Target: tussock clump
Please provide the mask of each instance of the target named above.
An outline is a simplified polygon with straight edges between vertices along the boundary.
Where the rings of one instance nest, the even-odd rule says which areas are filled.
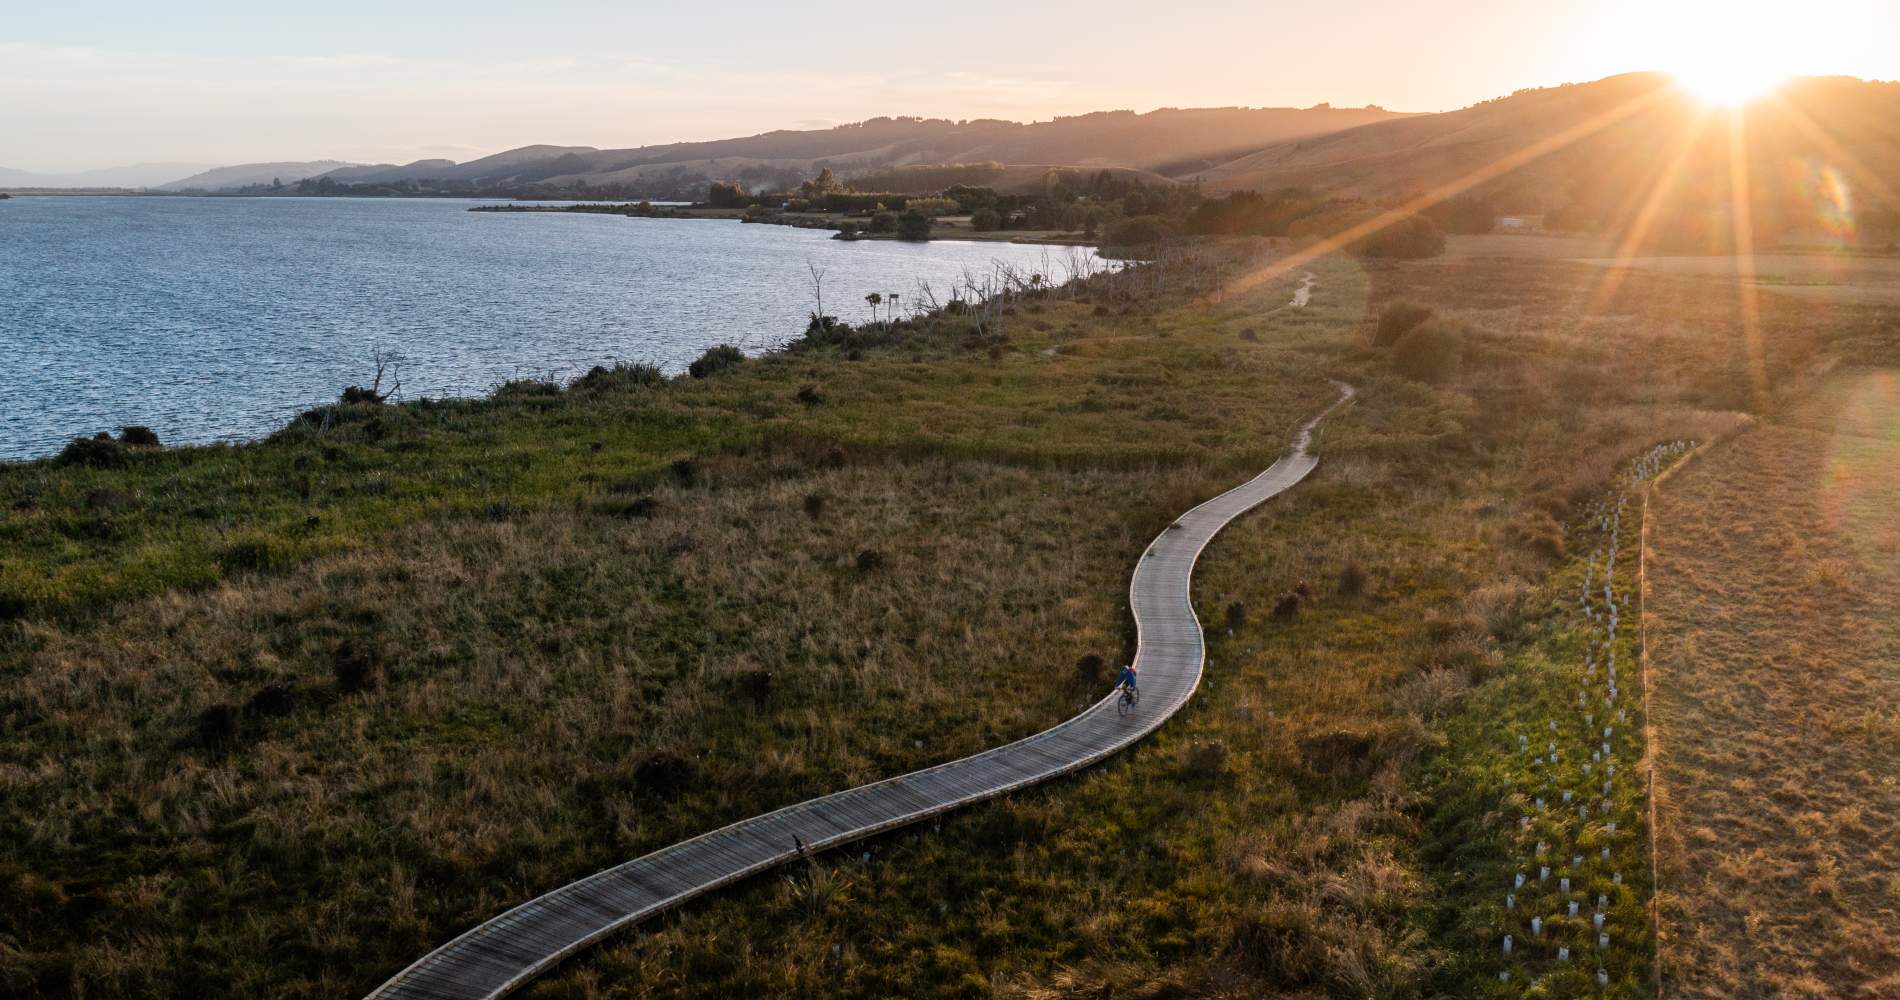
[[[332,656],[332,669],[336,687],[339,693],[348,694],[373,690],[381,686],[386,678],[380,654],[372,644],[359,639],[346,639],[337,646]]]
[[[1362,773],[1369,769],[1375,745],[1374,739],[1368,734],[1347,730],[1337,730],[1306,737],[1298,742],[1298,751],[1301,763],[1308,771],[1320,776],[1335,777]]]
[[[208,707],[201,712],[196,720],[195,735],[197,745],[209,751],[223,753],[235,747],[240,735],[241,720],[238,710],[230,704],[218,703]]]
[[[108,487],[89,490],[85,496],[84,503],[87,509],[102,512],[119,512],[127,509],[133,505],[135,499],[124,491]]]
[[[670,557],[678,557],[698,549],[698,541],[692,533],[687,531],[680,531],[671,536],[664,545],[663,552]]]
[[[1424,323],[1402,335],[1395,343],[1390,356],[1395,371],[1409,380],[1434,384],[1445,382],[1454,376],[1460,368],[1467,331],[1463,325],[1454,321],[1436,319]]]
[[[299,702],[299,692],[294,687],[282,682],[271,682],[259,689],[246,703],[244,711],[246,715],[269,718],[286,716],[294,712]]]
[[[153,448],[158,448],[161,444],[159,437],[150,427],[139,425],[129,425],[121,428],[120,442],[130,447]]]
[[[1549,515],[1540,511],[1530,511],[1521,516],[1506,529],[1507,540],[1515,547],[1547,560],[1561,559],[1567,550],[1565,535],[1562,526]]]
[[[641,794],[665,800],[673,799],[690,786],[697,776],[697,769],[691,761],[677,753],[665,750],[644,752],[637,760],[633,769],[634,779]]]
[[[1292,622],[1298,619],[1304,602],[1303,598],[1296,592],[1289,592],[1280,596],[1276,601],[1272,611],[1272,615],[1275,621],[1285,623]]]
[[[815,407],[821,405],[825,402],[825,398],[820,388],[815,384],[808,383],[800,387],[795,394],[796,401],[808,407]]]
[[[63,466],[80,466],[105,469],[122,467],[126,461],[125,449],[120,443],[102,435],[89,438],[75,438],[60,451],[55,460],[56,464]]]
[[[254,534],[235,541],[224,548],[218,557],[218,562],[228,572],[242,572],[266,570],[280,562],[277,543],[268,535]]]
[[[1257,330],[1252,327],[1247,327],[1240,332],[1239,336],[1243,341],[1252,342],[1257,342],[1259,338]]]
[[[1237,630],[1244,626],[1246,622],[1246,608],[1241,602],[1236,601],[1228,604],[1225,610],[1225,618],[1226,626],[1230,631]]]
[[[867,574],[875,572],[883,568],[886,564],[885,556],[879,551],[875,549],[866,549],[859,552],[855,559],[855,565],[858,572],[862,574]]]
[[[1275,899],[1258,912],[1241,917],[1232,932],[1230,949],[1243,968],[1282,989],[1296,990],[1317,985],[1327,965],[1327,953],[1330,949],[1323,918],[1316,906],[1309,902],[1293,902]]]
[[[776,688],[774,672],[760,668],[754,668],[738,672],[729,678],[730,691],[734,697],[748,703],[756,710],[763,709],[771,700]]]
[[[1429,307],[1407,301],[1395,301],[1384,309],[1377,320],[1373,340],[1374,346],[1391,347],[1405,334],[1416,328],[1434,316],[1434,311]]]
[[[1193,740],[1183,751],[1180,769],[1181,776],[1188,780],[1212,782],[1227,774],[1229,753],[1227,746],[1219,740]]]
[[[681,458],[671,463],[669,470],[675,482],[682,486],[692,486],[699,480],[701,469],[699,463],[691,458]]]
[[[827,500],[825,495],[814,493],[806,496],[803,501],[802,505],[804,513],[812,519],[817,519],[823,515],[826,509]]]
[[[647,519],[653,517],[660,508],[660,501],[652,495],[643,495],[635,497],[611,496],[596,503],[594,508],[597,512],[606,516],[628,519]]]
[[[1102,683],[1106,679],[1104,675],[1106,664],[1104,658],[1099,655],[1091,653],[1080,657],[1075,666],[1076,677],[1083,685],[1094,685]]]
[[[1368,583],[1368,574],[1362,565],[1355,560],[1350,560],[1341,568],[1337,584],[1337,590],[1340,595],[1348,597],[1357,596],[1364,592]]]
[[[695,379],[705,379],[737,368],[746,360],[744,355],[736,346],[721,344],[708,349],[704,354],[689,365],[689,375]]]

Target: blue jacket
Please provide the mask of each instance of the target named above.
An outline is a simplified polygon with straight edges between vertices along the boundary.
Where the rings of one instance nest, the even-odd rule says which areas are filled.
[[[1116,686],[1119,688],[1123,685],[1133,688],[1138,687],[1136,671],[1130,666],[1125,666],[1119,675]]]

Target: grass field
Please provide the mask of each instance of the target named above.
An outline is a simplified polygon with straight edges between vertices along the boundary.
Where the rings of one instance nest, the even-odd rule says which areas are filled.
[[[1362,392],[1323,432],[1317,476],[1232,528],[1206,553],[1194,591],[1212,640],[1207,687],[1156,739],[1102,768],[715,895],[562,966],[530,995],[1171,996],[1468,994],[1489,980],[1469,918],[1503,849],[1502,789],[1436,797],[1443,775],[1503,750],[1474,719],[1524,674],[1544,626],[1538,595],[1563,587],[1579,518],[1653,444],[1722,427],[1734,408],[1779,409],[1832,351],[1878,354],[1900,335],[1875,313],[1765,299],[1760,350],[1746,348],[1732,289],[1694,278],[1636,273],[1606,292],[1595,268],[1543,260],[1447,260],[1373,267],[1326,257],[1309,309],[1282,312],[1299,272],[1235,297],[1214,292],[1245,259],[1182,265],[1019,298],[1000,337],[950,315],[851,347],[821,347],[666,386],[612,373],[570,388],[513,384],[488,400],[350,409],[255,445],[130,454],[122,468],[0,468],[0,823],[23,834],[0,841],[0,988],[23,995],[329,996],[361,992],[446,938],[532,894],[721,822],[972,751],[1049,725],[1100,693],[1128,643],[1125,578],[1143,544],[1181,511],[1266,466],[1343,378]],[[1424,381],[1399,374],[1392,352],[1368,347],[1375,317],[1397,297],[1438,308],[1444,347]]]
[[[1651,603],[1662,838],[1662,956],[1668,992],[1676,996],[1890,996],[1900,991],[1900,950],[1891,931],[1900,921],[1900,756],[1900,624],[1893,615],[1900,592],[1900,377],[1890,370],[1845,370],[1803,403],[1773,416],[1684,471],[1660,493],[1656,509]]]

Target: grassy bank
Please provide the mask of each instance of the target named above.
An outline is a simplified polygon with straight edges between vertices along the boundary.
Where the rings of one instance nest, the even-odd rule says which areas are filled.
[[[116,469],[31,465],[0,470],[5,668],[0,673],[0,811],[17,836],[0,845],[5,988],[29,995],[329,996],[361,991],[468,925],[571,878],[771,806],[954,757],[1052,724],[1101,692],[1130,638],[1122,594],[1142,545],[1184,509],[1266,465],[1343,378],[1362,396],[1324,430],[1317,476],[1231,529],[1205,555],[1195,592],[1213,641],[1208,686],[1153,742],[1100,769],[716,895],[561,967],[534,994],[1152,995],[1419,994],[1455,980],[1465,940],[1454,879],[1491,861],[1437,855],[1430,832],[1486,818],[1487,800],[1430,797],[1436,761],[1466,745],[1455,718],[1473,685],[1518,673],[1524,598],[1562,563],[1562,524],[1608,487],[1620,463],[1734,405],[1770,405],[1840,331],[1880,337],[1857,313],[1770,308],[1761,404],[1729,291],[1688,278],[1638,274],[1604,297],[1593,269],[1544,261],[1447,260],[1367,269],[1322,259],[1311,307],[1284,311],[1298,272],[1231,297],[1216,288],[1255,257],[1111,278],[1015,301],[1003,337],[952,315],[667,384],[611,372],[567,389],[518,383],[483,401],[348,408],[254,445],[132,454]],[[1399,296],[1437,307],[1442,356],[1415,380],[1370,341],[1378,314]]]

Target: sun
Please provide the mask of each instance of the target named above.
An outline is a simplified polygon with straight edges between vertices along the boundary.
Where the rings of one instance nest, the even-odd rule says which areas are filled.
[[[1773,90],[1786,80],[1790,74],[1756,61],[1744,58],[1723,58],[1723,53],[1711,53],[1712,57],[1707,64],[1680,68],[1673,75],[1678,85],[1687,92],[1707,104],[1728,107],[1738,107]]]

